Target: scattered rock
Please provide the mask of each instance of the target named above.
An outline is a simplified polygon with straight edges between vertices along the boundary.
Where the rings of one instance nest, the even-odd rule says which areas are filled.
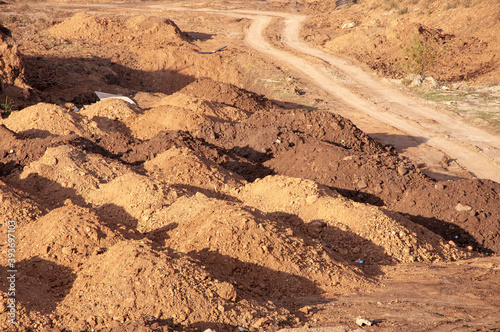
[[[422,85],[424,81],[424,77],[422,75],[412,74],[413,75],[409,75],[406,79],[409,83],[410,82],[409,86],[412,87],[418,87]]]
[[[342,25],[342,29],[351,29],[357,26],[357,23],[355,22],[347,22],[349,23],[345,23]]]
[[[237,293],[233,285],[232,285],[227,282],[223,282],[217,285],[217,294],[222,298],[229,301],[236,301],[237,297]]]
[[[373,325],[373,321],[363,317],[360,316],[356,318],[356,324],[360,326],[371,326]]]
[[[455,206],[455,210],[459,212],[470,211],[472,210],[472,207],[468,205],[464,205],[460,203],[459,203]]]

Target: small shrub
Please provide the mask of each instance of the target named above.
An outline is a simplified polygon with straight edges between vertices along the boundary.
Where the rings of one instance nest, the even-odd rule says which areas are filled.
[[[408,74],[413,74],[424,75],[432,71],[437,60],[440,57],[444,54],[444,47],[442,41],[437,41],[432,37],[427,39],[417,31],[413,35],[413,36],[408,42],[403,44],[403,50],[404,56],[398,63],[401,70]]]
[[[5,118],[9,116],[11,114],[12,110],[12,104],[9,100],[8,97],[5,97],[5,101],[2,103],[0,103],[0,112],[1,118]]]

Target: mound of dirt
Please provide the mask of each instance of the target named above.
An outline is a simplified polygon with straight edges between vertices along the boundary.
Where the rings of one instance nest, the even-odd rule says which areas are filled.
[[[420,224],[448,240],[463,246],[471,246],[474,250],[492,252],[500,252],[500,234],[498,230],[500,226],[500,208],[498,203],[500,199],[500,184],[492,181],[475,179],[449,181],[442,183],[430,183],[421,187],[406,191],[404,196],[391,204],[390,208],[405,214],[415,222]]]
[[[186,131],[190,131],[198,129],[200,125],[207,121],[208,117],[191,111],[188,109],[182,107],[172,106],[159,106],[148,110],[143,114],[128,120],[126,124],[131,130],[133,136],[144,141],[150,139],[160,132],[163,131],[174,131],[179,130]]]
[[[231,150],[248,160],[260,163],[273,173],[312,180],[335,189],[345,197],[358,201],[379,206],[387,206],[390,210],[401,213],[413,221],[462,246],[484,250],[497,251],[496,231],[490,232],[499,226],[496,217],[500,212],[499,208],[493,205],[493,198],[473,200],[488,191],[487,197],[496,197],[500,189],[497,184],[492,182],[476,185],[477,180],[466,180],[454,183],[458,192],[474,190],[467,202],[458,195],[435,189],[435,182],[427,177],[413,164],[396,154],[390,147],[384,148],[346,120],[330,113],[318,111],[311,112],[303,110],[276,110],[272,112],[260,111],[253,113],[249,118],[237,123],[220,123],[206,122],[195,134],[211,143]],[[455,209],[458,203],[470,206],[472,212],[466,213]],[[482,213],[480,202],[484,203],[489,213]],[[436,197],[435,201],[418,198],[430,196]],[[479,233],[476,228],[477,223],[482,225]],[[420,211],[434,211],[427,214]],[[465,222],[470,217],[471,223]]]
[[[311,142],[297,146],[295,149],[282,152],[263,164],[279,174],[309,179],[336,189],[344,196],[358,201],[386,207],[393,211],[401,213],[413,221],[444,237],[448,241],[453,241],[463,247],[471,246],[477,250],[498,251],[498,236],[495,230],[499,227],[498,218],[500,210],[496,203],[500,187],[499,183],[471,179],[438,183],[426,177],[412,164],[392,152],[386,152],[369,155],[338,147],[324,142],[320,144]],[[468,206],[460,209],[460,205]]]
[[[226,105],[232,106],[238,109],[251,113],[259,110],[272,109],[276,107],[276,105],[261,95],[239,88],[232,84],[217,82],[208,78],[199,78],[178,92],[197,98],[200,98]]]
[[[5,183],[0,180],[0,222],[6,226],[8,221],[15,221],[18,226],[31,223],[32,222],[41,216],[46,213],[46,209],[31,199],[27,195],[17,192]]]
[[[382,149],[375,153],[368,154],[338,145],[311,140],[305,143],[297,145],[294,149],[288,149],[276,155],[273,159],[266,161],[265,165],[273,169],[276,173],[296,177],[310,179],[334,188],[347,197],[376,205],[383,205],[399,199],[407,188],[416,186],[430,181],[412,164],[406,161],[395,154]]]
[[[257,210],[253,210],[239,203],[220,200],[198,193],[193,196],[179,198],[167,211],[168,220],[174,221],[173,230],[167,233],[165,245],[179,251],[188,253],[202,262],[218,275],[233,278],[245,291],[261,295],[266,294],[275,300],[284,296],[303,296],[313,293],[331,292],[340,293],[352,291],[355,282],[356,287],[365,288],[369,286],[369,282],[353,264],[346,265],[339,261],[307,234],[301,226],[302,222],[285,213],[264,214]]]
[[[36,256],[73,269],[73,271],[77,271],[80,267],[90,256],[104,251],[122,239],[121,236],[105,225],[101,221],[95,213],[88,209],[73,205],[70,201],[65,206],[51,210],[49,213],[40,218],[35,222],[25,226],[19,230],[19,260],[28,259]]]
[[[231,106],[214,101],[187,95],[181,92],[177,92],[169,96],[162,98],[155,106],[168,105],[182,107],[186,108],[194,112],[207,117],[212,121],[225,122],[231,121],[238,122],[249,117],[250,112]]]
[[[117,221],[142,232],[147,232],[166,225],[171,221],[166,219],[164,209],[174,202],[181,196],[186,194],[187,190],[182,188],[178,189],[168,186],[162,182],[152,180],[145,176],[130,172],[117,177],[108,183],[100,185],[98,189],[92,191],[86,195],[87,202],[93,204],[104,218]]]
[[[263,97],[239,88],[230,84],[225,84],[208,79],[199,79],[180,91],[172,95],[164,97],[142,115],[129,119],[126,124],[132,131],[134,136],[140,139],[150,139],[162,130],[181,130],[195,132],[206,122],[227,122],[242,121],[255,111],[262,110],[273,105]]]
[[[106,134],[115,132],[122,133],[128,133],[129,131],[124,123],[128,118],[136,116],[139,113],[133,105],[122,100],[113,98],[108,98],[86,107],[79,112],[79,114],[87,117],[89,121],[88,126],[91,128],[97,128]]]
[[[145,162],[144,167],[152,177],[175,186],[182,186],[194,188],[198,190],[204,189],[215,194],[227,192],[232,188],[238,187],[246,182],[242,177],[223,168],[214,162],[209,160],[194,153],[191,149],[173,147],[162,153],[158,154],[155,158]]]
[[[81,330],[90,328],[99,329],[109,325],[113,321],[122,321],[138,319],[144,314],[146,320],[170,322],[180,327],[195,323],[201,328],[209,322],[215,322],[220,324],[247,325],[248,318],[240,313],[251,310],[265,314],[269,311],[263,307],[253,306],[247,301],[232,302],[238,299],[238,293],[231,283],[218,280],[202,269],[188,257],[172,252],[153,250],[149,244],[123,241],[115,245],[103,254],[92,256],[84,266],[76,279],[70,292],[56,309],[64,318],[56,324],[65,328]],[[269,320],[276,319],[277,313],[269,313]]]
[[[117,43],[125,43],[138,47],[147,45],[147,47],[160,48],[170,45],[181,45],[189,40],[188,36],[181,32],[175,23],[171,20],[141,15],[122,20],[96,16],[83,12],[79,12],[69,19],[48,29],[48,33],[55,37],[70,40],[81,40],[91,44],[102,44],[110,42]]]
[[[347,200],[325,187],[319,186],[314,182],[306,180],[279,176],[270,176],[247,185],[239,190],[238,197],[246,204],[262,211],[271,213],[278,212],[296,215],[313,227],[319,228],[321,234],[325,231],[323,240],[334,240],[334,234],[340,230],[346,234],[352,234],[352,239],[340,244],[336,241],[325,241],[331,249],[339,253],[345,259],[353,259],[356,255],[368,263],[383,263],[387,256],[391,257],[400,262],[452,260],[469,257],[471,253],[466,253],[444,242],[441,238],[422,226],[415,224],[402,216],[384,209]],[[357,238],[366,239],[363,244],[355,243]],[[350,243],[346,248],[343,243]]]
[[[29,135],[46,136],[50,134],[57,135],[65,135],[74,134],[83,135],[85,129],[80,125],[81,117],[77,114],[67,109],[56,105],[44,103],[39,104],[28,107],[20,111],[14,112],[6,119],[1,120],[0,124],[2,124],[9,129],[19,134]]]
[[[24,168],[18,180],[15,173],[10,177],[11,181],[18,184],[22,188],[26,189],[36,196],[48,201],[56,203],[61,202],[69,198],[75,202],[83,203],[83,198],[88,196],[90,192],[98,188],[102,185],[121,175],[131,172],[127,167],[118,161],[107,159],[100,155],[85,152],[79,149],[69,145],[63,145],[53,148],[49,148],[39,160],[33,162]]]
[[[410,61],[421,61],[410,52],[419,48],[424,57],[430,55],[428,62],[424,64],[424,73],[443,81],[469,81],[486,83],[497,82],[500,78],[498,53],[500,49],[500,24],[498,19],[499,7],[495,1],[477,1],[473,3],[468,2],[427,0],[391,2],[383,2],[370,0],[359,2],[355,5],[337,10],[331,10],[333,1],[325,2],[314,2],[309,6],[313,14],[302,33],[306,40],[323,47],[328,51],[343,57],[354,58],[386,76],[399,77],[407,75],[406,64]]]
[[[248,180],[252,180],[257,177],[261,177],[271,174],[270,170],[256,162],[247,159],[239,155],[233,151],[224,149],[217,146],[209,144],[202,139],[193,137],[189,132],[170,131],[168,132],[161,132],[149,140],[130,146],[121,158],[124,162],[135,165],[141,165],[146,161],[153,159],[156,155],[165,151],[173,147],[180,148],[187,148],[197,155],[213,162],[228,170],[237,174]]]
[[[238,151],[245,157],[251,160],[265,161],[271,157],[277,155],[282,151],[293,150],[299,145],[310,139],[325,141],[332,145],[339,146],[351,150],[358,150],[369,153],[385,152],[385,149],[356,127],[348,120],[335,114],[324,111],[317,111],[277,109],[273,111],[257,111],[247,119],[237,123],[205,123],[195,134],[214,144]]]

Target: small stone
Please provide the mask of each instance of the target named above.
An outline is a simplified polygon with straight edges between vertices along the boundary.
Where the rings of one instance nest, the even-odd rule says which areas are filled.
[[[342,29],[351,29],[357,26],[356,22],[349,22],[347,23],[346,23],[342,25]]]
[[[52,156],[53,157],[49,157],[46,162],[46,164],[51,166],[55,166],[58,162],[57,158]]]
[[[455,206],[455,210],[459,212],[470,211],[472,210],[472,207],[468,205],[464,205],[460,203],[459,203]]]
[[[406,80],[410,82],[409,86],[412,87],[414,87],[421,86],[424,80],[424,77],[421,75],[413,74],[409,76],[408,76]]]
[[[407,174],[408,171],[407,171],[406,167],[402,166],[404,165],[399,165],[398,170],[397,168],[398,173],[402,176],[406,174]]]
[[[62,250],[61,250],[64,255],[71,255],[72,251],[72,248],[67,247],[63,247]]]
[[[473,247],[469,245],[465,248],[469,251],[473,251]]]
[[[306,314],[307,315],[311,312],[312,308],[309,306],[305,306],[301,308],[298,310]]]
[[[436,190],[443,190],[445,189],[445,185],[439,182],[434,185],[434,186]]]
[[[322,228],[326,226],[326,223],[320,220],[314,220],[310,222],[309,225],[315,228]]]
[[[367,183],[363,180],[360,180],[357,184],[358,189],[364,189],[368,187]]]
[[[312,196],[307,196],[306,200],[306,204],[310,205],[316,202],[318,198],[318,196],[316,195],[310,195]]]
[[[217,294],[222,298],[226,300],[232,301],[236,301],[237,297],[237,293],[233,285],[227,282],[223,282],[217,285]]]
[[[373,325],[373,321],[370,320],[360,316],[356,318],[356,324],[360,326],[371,326]]]

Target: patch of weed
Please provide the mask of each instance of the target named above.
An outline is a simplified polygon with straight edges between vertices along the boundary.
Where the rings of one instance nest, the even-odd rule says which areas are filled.
[[[437,59],[441,57],[445,52],[445,48],[442,42],[431,37],[427,39],[417,31],[413,35],[407,42],[402,44],[403,48],[403,58],[398,61],[399,68],[408,75],[413,74],[424,75],[432,72]]]
[[[0,109],[1,117],[4,118],[8,117],[11,113],[13,109],[11,101],[9,100],[7,96],[6,95],[4,102],[0,103]]]
[[[448,93],[434,92],[429,92],[431,93],[426,93],[422,94],[422,98],[423,98],[430,101],[439,102],[454,101],[457,99],[456,96],[453,95]]]

